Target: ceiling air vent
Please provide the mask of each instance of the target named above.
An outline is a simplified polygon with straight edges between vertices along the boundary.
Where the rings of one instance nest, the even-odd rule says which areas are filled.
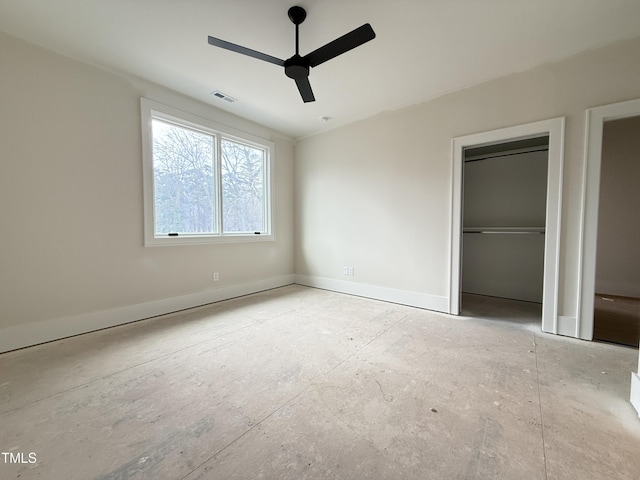
[[[238,100],[217,90],[212,92],[211,91],[211,95],[226,101],[230,103],[234,103]]]

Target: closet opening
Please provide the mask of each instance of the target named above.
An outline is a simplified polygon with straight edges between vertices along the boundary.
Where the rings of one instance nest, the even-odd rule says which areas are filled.
[[[469,237],[479,245],[493,239],[504,243],[509,236],[528,243],[544,243],[544,262],[542,266],[535,262],[537,275],[543,271],[541,329],[546,332],[577,337],[578,326],[576,317],[558,314],[558,294],[560,229],[562,205],[562,185],[564,149],[564,116],[452,138],[452,208],[449,292],[449,313],[456,315],[461,313],[463,279],[467,288],[473,287],[475,291],[468,294],[486,299],[501,298],[508,302],[535,305],[539,310],[540,292],[527,283],[517,285],[501,285],[509,292],[493,298],[488,290],[476,290],[472,268],[482,273],[482,262],[486,262],[486,258],[476,256],[475,266],[463,268],[464,257],[471,255],[475,245],[468,244],[463,252],[464,237]],[[547,179],[545,201],[540,200],[542,188],[536,193],[516,200],[514,196],[521,193],[505,173],[496,172],[495,176],[480,172],[479,177],[486,176],[493,182],[498,178],[508,178],[496,187],[476,187],[478,202],[497,205],[497,215],[489,218],[487,209],[469,199],[473,192],[465,192],[463,177],[469,187],[473,165],[500,163],[513,160],[507,167],[526,170],[527,162],[516,161],[519,155],[544,157],[546,145],[547,171],[542,173],[543,168],[536,170],[534,175]],[[530,261],[522,256],[511,254],[515,261],[502,263],[508,270],[500,272],[512,282],[510,272],[522,273]],[[515,215],[515,203],[532,206],[524,215]],[[506,297],[513,296],[514,292],[519,296],[526,295],[527,300],[514,300]],[[543,217],[534,206],[544,204],[546,210]],[[467,215],[463,215],[465,195]],[[496,268],[492,262],[485,270]],[[486,277],[481,283],[490,283]],[[534,271],[533,266],[528,274]]]
[[[462,196],[462,220],[461,311],[463,315],[490,317],[512,322],[541,325],[544,278],[548,171],[549,134],[541,136],[479,146],[469,146],[463,149]]]

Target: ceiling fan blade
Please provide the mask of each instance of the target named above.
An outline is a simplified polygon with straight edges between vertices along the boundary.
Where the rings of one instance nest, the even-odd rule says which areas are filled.
[[[219,47],[255,58],[275,64],[280,66],[284,66],[284,60],[244,47],[219,39],[214,37],[208,36],[208,44]]]
[[[375,33],[370,24],[367,23],[325,45],[306,55],[303,59],[307,60],[310,67],[315,67],[350,50],[359,46],[375,38]]]
[[[303,78],[295,80],[299,91],[304,102],[306,103],[315,101],[315,99],[308,77]]]

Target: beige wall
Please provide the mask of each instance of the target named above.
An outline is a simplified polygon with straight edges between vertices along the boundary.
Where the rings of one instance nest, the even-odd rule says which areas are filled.
[[[638,206],[640,206],[640,190],[639,186],[640,174],[640,116],[605,122],[603,129],[603,141],[600,180],[596,274],[596,292],[635,297],[640,297],[640,221],[638,221]]]
[[[15,335],[27,324],[35,336],[41,323],[57,319],[66,324],[65,333],[73,332],[73,322],[82,322],[81,313],[102,312],[108,317],[113,309],[187,295],[216,298],[211,272],[220,272],[217,290],[259,282],[265,285],[293,275],[293,142],[268,129],[142,81],[129,80],[26,43],[0,33],[0,197],[1,234],[0,239],[0,336]],[[140,108],[141,96],[208,118],[225,125],[275,141],[275,211],[277,240],[273,242],[144,248]],[[57,325],[48,325],[54,335]]]
[[[566,118],[558,316],[576,316],[577,306],[584,156],[585,110],[589,107],[640,97],[640,37],[451,94],[425,103],[386,113],[327,133],[302,140],[296,145],[296,271],[306,279],[323,279],[324,284],[344,285],[356,282],[373,286],[403,289],[440,298],[449,294],[449,259],[451,220],[452,168],[451,141],[454,137],[562,116]],[[342,276],[342,265],[354,265],[354,277]],[[402,88],[400,83],[389,88]]]

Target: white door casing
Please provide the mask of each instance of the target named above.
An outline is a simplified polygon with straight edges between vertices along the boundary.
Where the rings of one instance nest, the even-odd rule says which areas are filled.
[[[585,164],[583,171],[582,232],[580,247],[580,265],[577,307],[577,336],[587,340],[593,340],[594,316],[594,307],[597,237],[599,197],[603,130],[605,121],[640,115],[640,99],[627,101],[588,109],[586,113]]]
[[[581,338],[592,340],[594,323],[594,306],[598,216],[601,163],[603,131],[605,121],[640,115],[640,99],[596,107],[586,110],[585,163],[583,180],[582,231],[580,249],[580,270],[578,278],[579,283],[577,307],[578,329]],[[639,359],[638,373],[631,372],[630,401],[640,416],[640,357]]]
[[[562,202],[562,182],[564,151],[564,117],[551,119],[495,130],[457,137],[452,140],[452,216],[451,234],[449,298],[449,313],[457,315],[460,311],[461,267],[463,171],[464,148],[495,144],[549,135],[549,152],[547,182],[547,200],[546,211],[544,273],[542,327],[544,331],[552,333],[573,334],[565,328],[559,328],[557,310],[559,259],[561,210]]]

